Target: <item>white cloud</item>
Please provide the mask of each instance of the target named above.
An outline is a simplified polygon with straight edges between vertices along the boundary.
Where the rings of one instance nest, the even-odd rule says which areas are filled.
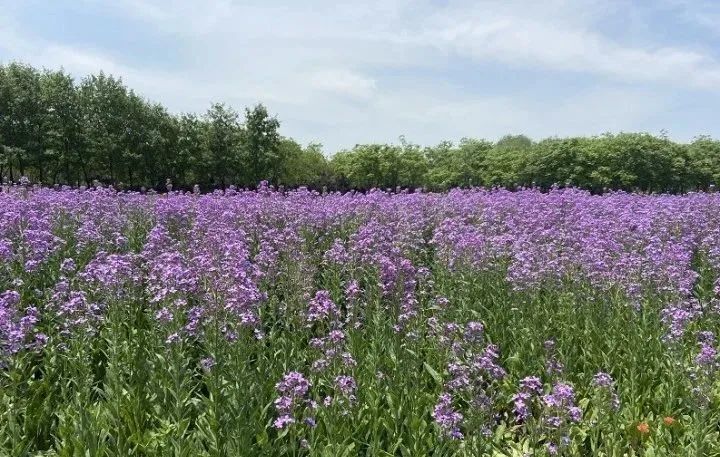
[[[314,72],[310,77],[310,81],[313,87],[322,90],[330,91],[342,95],[347,95],[353,97],[367,98],[372,95],[376,88],[376,81],[349,70],[341,69],[330,69]]]
[[[442,4],[434,0],[369,0],[363,3],[323,0],[300,5],[289,1],[249,0],[245,2],[182,0],[170,4],[159,0],[119,0],[110,4],[96,0],[85,0],[85,5],[110,21],[118,15],[144,29],[143,37],[155,37],[181,57],[170,64],[127,54],[123,50],[74,45],[50,39],[16,21],[13,11],[0,12],[0,60],[21,59],[39,66],[64,67],[78,76],[103,70],[122,77],[128,85],[148,98],[164,103],[173,111],[204,111],[211,101],[225,101],[239,108],[262,101],[281,117],[284,133],[304,141],[322,141],[331,150],[367,141],[392,141],[404,133],[411,140],[426,143],[465,136],[498,137],[507,132],[526,132],[536,137],[557,134],[595,134],[607,130],[651,128],[655,110],[666,109],[676,91],[689,90],[716,96],[720,85],[720,61],[706,51],[663,40],[665,46],[609,34],[602,23],[608,15],[623,14],[628,4],[619,0],[550,0],[542,2],[515,0],[448,0]],[[492,76],[493,68],[511,69],[530,85],[537,74],[545,71],[544,88],[555,74],[584,83],[568,90],[568,102],[558,101],[547,107],[544,98],[556,98],[567,89],[558,85],[551,96],[518,94],[500,85],[494,92],[483,89],[482,75],[464,74],[479,65]],[[460,74],[468,81],[459,85],[449,82]],[[632,14],[644,19],[640,9]]]
[[[720,62],[712,56],[690,49],[679,47],[649,47],[645,48],[623,44],[591,29],[592,24],[562,15],[554,15],[557,9],[549,8],[550,14],[516,6],[510,9],[466,11],[461,9],[440,13],[431,19],[432,27],[426,34],[427,41],[480,61],[489,60],[520,67],[543,68],[556,71],[584,74],[593,74],[621,82],[665,83],[677,86],[716,90],[720,82]]]

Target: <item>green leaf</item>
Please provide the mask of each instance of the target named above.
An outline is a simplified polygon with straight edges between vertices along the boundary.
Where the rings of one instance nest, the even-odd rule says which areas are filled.
[[[442,378],[440,374],[426,362],[423,362],[423,366],[426,372],[435,380],[437,384],[441,385],[442,383]]]

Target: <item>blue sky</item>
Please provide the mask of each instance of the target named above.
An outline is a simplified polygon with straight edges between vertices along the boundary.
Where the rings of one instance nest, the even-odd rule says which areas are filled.
[[[720,138],[720,2],[680,0],[630,1],[600,0],[489,1],[467,0],[264,1],[126,0],[96,0],[14,1],[0,0],[0,61],[20,60],[39,67],[62,68],[78,77],[103,70],[123,78],[127,85],[151,100],[163,103],[173,112],[203,112],[212,101],[224,101],[238,109],[262,101],[282,121],[282,133],[304,142],[323,142],[327,153],[362,142],[396,142],[400,135],[422,145],[470,137],[496,139],[507,133],[524,133],[536,139],[552,136],[589,135],[621,131],[667,132],[674,140],[687,141],[702,133]]]

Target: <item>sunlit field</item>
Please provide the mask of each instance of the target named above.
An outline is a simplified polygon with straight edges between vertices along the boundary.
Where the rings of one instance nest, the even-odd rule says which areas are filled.
[[[308,190],[281,192],[263,184],[256,190],[155,194],[120,192],[105,188],[59,190],[7,185],[0,196],[0,456],[90,456],[523,456],[720,455],[717,334],[720,329],[720,194],[652,195],[617,193],[594,196],[579,190],[453,190],[447,193],[385,192],[319,194]]]

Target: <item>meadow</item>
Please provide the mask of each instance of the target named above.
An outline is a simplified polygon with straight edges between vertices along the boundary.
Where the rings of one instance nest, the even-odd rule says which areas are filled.
[[[145,194],[103,188],[43,188],[26,185],[6,185],[0,195],[0,456],[548,456],[720,456],[720,400],[717,347],[720,316],[720,194],[651,195],[613,192],[598,196],[577,189],[455,190],[443,193],[373,191],[323,194],[307,190],[279,191],[263,183],[255,190]]]

